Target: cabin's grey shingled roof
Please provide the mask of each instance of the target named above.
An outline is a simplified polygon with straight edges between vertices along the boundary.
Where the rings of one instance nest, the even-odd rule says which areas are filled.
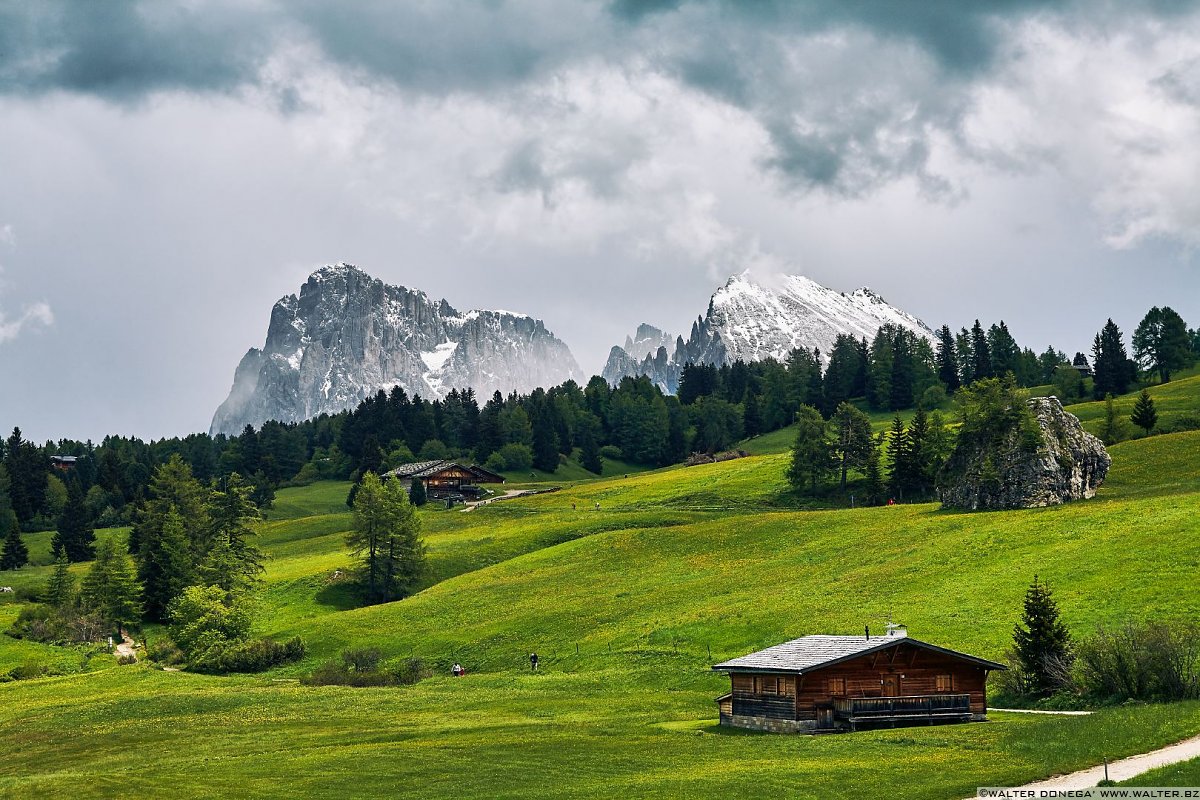
[[[808,672],[905,642],[926,649],[959,657],[990,669],[1007,669],[1003,665],[963,653],[943,648],[900,634],[879,636],[811,635],[796,639],[714,665],[713,670],[725,671]]]
[[[401,465],[386,473],[384,477],[411,478],[425,478],[450,467],[458,467],[471,473],[482,482],[504,482],[503,477],[476,465],[465,465],[459,462],[443,459],[417,462]]]
[[[430,474],[454,463],[447,460],[442,459],[421,462],[417,462],[401,465],[386,473],[387,476],[402,477],[421,477],[427,474]]]

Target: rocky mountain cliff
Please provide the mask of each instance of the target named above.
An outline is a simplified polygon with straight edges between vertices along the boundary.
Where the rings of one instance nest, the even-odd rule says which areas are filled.
[[[1027,401],[1037,423],[1030,438],[1017,425],[995,443],[986,446],[960,440],[944,469],[940,482],[943,507],[965,509],[1010,509],[1047,506],[1093,497],[1111,465],[1111,458],[1100,439],[1083,430],[1077,417],[1065,411],[1057,397],[1050,396]]]
[[[317,269],[296,294],[284,297],[274,305],[264,347],[250,349],[237,367],[232,390],[213,418],[211,433],[239,433],[247,423],[258,426],[267,420],[298,421],[352,407],[368,395],[398,385],[411,395],[441,396],[453,388],[471,387],[483,399],[497,390],[525,392],[583,376],[569,348],[546,329],[542,322],[522,314],[505,311],[457,311],[445,300],[434,302],[422,292],[383,283],[354,266],[342,263]]]
[[[793,348],[820,349],[824,355],[830,352],[839,333],[872,339],[882,325],[889,323],[904,327],[933,341],[933,333],[920,319],[888,304],[866,287],[844,295],[802,276],[788,275],[756,276],[747,271],[731,278],[712,295],[706,314],[694,322],[688,339],[673,337],[649,325],[641,325],[633,338],[627,337],[625,347],[613,346],[602,375],[613,385],[626,375],[647,375],[666,392],[676,392],[682,367],[689,362],[721,365],[739,360],[750,362],[772,357],[782,361]]]

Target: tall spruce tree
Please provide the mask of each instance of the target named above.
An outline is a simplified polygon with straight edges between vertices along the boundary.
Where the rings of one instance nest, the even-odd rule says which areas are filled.
[[[1138,397],[1131,414],[1131,421],[1139,427],[1143,428],[1148,435],[1158,422],[1158,416],[1154,401],[1147,390],[1143,388]]]
[[[1059,688],[1056,676],[1062,674],[1072,659],[1070,632],[1061,619],[1057,604],[1047,583],[1039,583],[1036,575],[1025,595],[1021,622],[1015,626],[1013,635],[1016,655],[1030,693],[1037,695],[1047,695]]]
[[[1101,331],[1094,337],[1093,350],[1094,394],[1097,399],[1103,399],[1107,394],[1118,395],[1125,394],[1135,377],[1136,365],[1128,356],[1119,328],[1110,317]]]
[[[15,524],[10,526],[3,543],[3,547],[0,553],[0,570],[6,570],[17,569],[24,565],[28,562],[28,550],[21,536],[19,527]]]
[[[94,556],[95,550],[94,546],[95,538],[91,515],[86,505],[84,496],[78,479],[72,477],[67,484],[67,502],[58,521],[57,529],[51,540],[51,552],[56,558],[61,554],[65,554],[70,561],[75,562],[91,560]]]
[[[900,416],[896,414],[889,432],[886,448],[886,456],[889,473],[887,487],[893,498],[903,499],[905,491],[913,487],[915,467],[912,441]]]
[[[249,541],[258,535],[261,513],[252,498],[253,488],[237,473],[232,473],[223,483],[220,490],[212,491],[210,505],[213,530],[209,552],[205,554],[205,559],[211,560],[213,551],[220,545],[227,551],[228,567],[233,573],[225,582],[241,587],[248,587],[256,583],[263,570],[261,552]]]
[[[985,332],[979,320],[976,319],[972,328],[970,336],[972,361],[971,376],[971,382],[994,376],[990,345]]]
[[[938,377],[950,393],[956,392],[960,385],[958,356],[953,334],[947,325],[943,325],[939,331],[936,355],[936,362]]]

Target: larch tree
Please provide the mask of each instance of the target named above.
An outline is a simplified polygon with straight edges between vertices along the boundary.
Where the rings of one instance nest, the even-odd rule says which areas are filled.
[[[212,543],[204,561],[217,565],[226,573],[220,583],[230,591],[248,588],[257,582],[263,570],[261,552],[249,541],[258,535],[261,513],[252,498],[253,489],[238,473],[233,473],[224,481],[224,485],[211,495]]]
[[[69,572],[69,562],[65,555],[59,555],[55,563],[55,568],[46,585],[45,594],[46,602],[51,606],[57,608],[65,608],[73,604],[76,598],[75,577]]]
[[[843,401],[836,409],[831,420],[834,437],[834,454],[840,473],[840,487],[844,493],[846,489],[848,472],[851,468],[864,472],[874,454],[874,447],[870,418],[858,408]]]
[[[425,568],[425,550],[420,537],[420,521],[405,491],[398,481],[383,482],[375,473],[367,473],[363,477],[354,501],[352,529],[347,536],[347,542],[352,552],[361,562],[360,569],[368,600],[375,602],[385,602],[407,596],[415,587]]]
[[[140,591],[131,559],[119,550],[111,537],[101,542],[94,562],[82,582],[80,598],[84,606],[98,613],[119,633],[123,628],[124,623],[137,619],[141,615]]]
[[[803,489],[807,484],[815,494],[820,481],[830,474],[834,468],[834,455],[827,436],[827,423],[816,408],[809,405],[804,405],[797,411],[796,424],[797,431],[791,453],[791,464],[787,474],[788,481],[795,489]]]

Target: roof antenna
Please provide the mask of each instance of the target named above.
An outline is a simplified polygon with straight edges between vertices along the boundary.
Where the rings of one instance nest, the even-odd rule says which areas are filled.
[[[868,641],[870,637],[869,629],[869,625],[865,626],[865,636]]]

